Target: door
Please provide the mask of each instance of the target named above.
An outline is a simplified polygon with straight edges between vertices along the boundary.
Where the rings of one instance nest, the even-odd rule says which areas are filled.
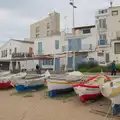
[[[69,57],[68,58],[68,70],[72,70],[73,68],[73,56]]]
[[[109,61],[109,53],[106,53],[106,63],[110,62]]]
[[[60,73],[60,58],[56,58],[55,61],[55,71],[56,73]]]

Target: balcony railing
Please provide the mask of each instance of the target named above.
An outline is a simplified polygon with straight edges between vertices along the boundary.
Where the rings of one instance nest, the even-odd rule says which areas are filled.
[[[100,9],[96,12],[96,16],[103,15],[108,15],[108,9]]]
[[[62,52],[70,51],[74,51],[78,52],[83,51],[90,51],[95,50],[95,46],[92,46],[92,44],[82,44],[81,47],[74,47],[70,46],[72,47],[68,46],[70,47],[66,46],[62,46]]]
[[[17,53],[12,53],[12,58],[21,58],[28,57],[32,57],[32,54],[30,53],[21,52]]]

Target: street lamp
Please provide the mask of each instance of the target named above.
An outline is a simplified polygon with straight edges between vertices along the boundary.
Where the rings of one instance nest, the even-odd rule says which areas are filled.
[[[74,16],[74,9],[78,7],[74,4],[74,0],[70,0],[70,3],[69,3],[73,8],[73,30],[74,30],[75,25]],[[75,49],[74,51],[73,54],[74,52],[73,59],[73,68],[75,72]],[[74,35],[74,31],[73,31],[73,35]]]
[[[73,8],[73,30],[75,26],[74,23],[75,23],[74,18],[74,9],[78,7],[74,4],[74,0],[70,0],[70,3],[69,3]]]

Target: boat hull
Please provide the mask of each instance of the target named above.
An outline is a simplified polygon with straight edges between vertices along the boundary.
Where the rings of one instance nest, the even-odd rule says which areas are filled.
[[[0,83],[0,89],[6,89],[14,87],[13,86],[12,87],[11,82],[4,82]]]
[[[120,104],[120,78],[118,78],[114,80],[106,83],[104,84],[100,87],[102,95],[107,98],[111,100],[112,104]]]
[[[23,80],[25,79],[16,81],[16,83],[14,83],[14,85],[16,88],[16,89],[18,92],[23,91],[33,90],[37,90],[41,88],[41,87],[45,85],[45,78],[44,77],[40,77],[40,78],[31,79],[27,79]]]
[[[39,84],[41,85],[32,85],[30,86],[18,85],[15,87],[18,92],[26,91],[35,90],[39,90],[42,86],[43,88],[44,84]]]
[[[76,94],[78,94],[81,102],[86,102],[90,100],[94,100],[96,98],[100,96],[102,96],[102,95],[99,88],[95,88],[89,87],[90,88],[86,87],[80,86],[76,88],[74,86],[74,92],[75,90]]]
[[[100,87],[101,86],[97,85],[98,86],[90,85],[85,84],[90,81],[95,79],[101,75],[97,75],[92,77],[91,77],[87,80],[82,83],[74,85],[73,84],[73,88],[76,94],[79,95],[80,101],[82,102],[86,102],[90,100],[94,100],[98,97],[102,96],[101,92]],[[109,80],[111,79],[107,76],[105,76],[107,80]]]
[[[77,83],[78,82],[74,82],[60,81],[56,80],[56,82],[54,79],[53,81],[49,81],[47,82],[48,90],[48,96],[50,97],[54,97],[61,94],[69,93],[69,92],[73,91],[72,85]]]

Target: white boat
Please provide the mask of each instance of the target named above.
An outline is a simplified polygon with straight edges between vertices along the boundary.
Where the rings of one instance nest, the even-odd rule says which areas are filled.
[[[10,82],[16,79],[24,78],[26,75],[26,73],[19,73],[17,74],[10,74],[6,76],[1,76],[0,79],[0,87],[1,89],[6,88],[12,87],[12,82]]]
[[[80,100],[81,102],[85,102],[89,100],[97,98],[99,96],[101,96],[100,85],[104,84],[106,81],[110,80],[110,78],[108,76],[104,75],[96,75],[94,76],[89,78],[85,81],[84,82],[79,84],[73,85],[74,91],[75,91],[77,95],[79,95]]]
[[[41,75],[26,79],[18,79],[12,82],[12,83],[16,88],[17,91],[19,92],[19,91],[34,90],[38,89],[43,86],[45,85],[45,80],[51,75],[47,73],[49,73],[48,70],[45,74]]]
[[[120,104],[120,78],[118,78],[114,80],[106,83],[101,86],[100,87],[102,95],[107,98],[111,100],[112,104]]]
[[[81,80],[81,74],[77,75],[70,75],[67,73],[68,74],[61,75],[55,76],[57,77],[53,76],[55,77],[50,77],[47,82],[48,90],[50,92],[57,92],[55,93],[60,92],[67,92],[73,90],[72,85],[80,82]]]
[[[5,72],[1,71],[0,74],[0,76],[5,76],[10,74],[10,71],[3,71]]]

